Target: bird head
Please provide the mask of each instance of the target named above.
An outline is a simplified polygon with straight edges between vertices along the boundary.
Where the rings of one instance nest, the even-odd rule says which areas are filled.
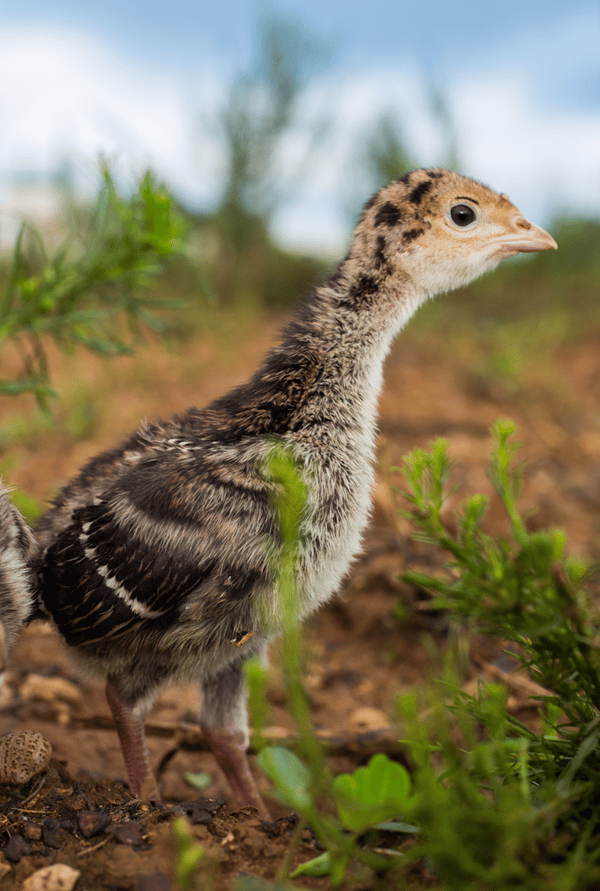
[[[432,296],[467,284],[494,268],[504,259],[519,254],[546,250],[558,247],[551,235],[526,219],[504,194],[499,194],[478,182],[443,169],[422,169],[405,175],[384,188],[367,203],[357,230],[357,234],[371,260],[371,267],[378,266],[383,279],[405,281],[410,280],[424,296]]]

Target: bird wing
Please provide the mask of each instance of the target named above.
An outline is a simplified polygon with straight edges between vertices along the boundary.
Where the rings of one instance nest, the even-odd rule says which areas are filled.
[[[276,536],[267,487],[253,462],[244,462],[203,449],[179,448],[158,456],[152,456],[127,471],[108,490],[74,511],[69,526],[61,531],[45,553],[39,572],[42,600],[68,644],[78,645],[129,633],[135,629],[168,627],[185,606],[199,618],[222,611],[269,579],[266,542]]]

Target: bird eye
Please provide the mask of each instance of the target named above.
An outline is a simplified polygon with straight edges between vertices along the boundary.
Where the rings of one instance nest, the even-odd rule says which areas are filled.
[[[465,227],[471,224],[476,218],[475,211],[470,206],[463,204],[456,204],[450,210],[450,217],[455,224],[460,227]]]

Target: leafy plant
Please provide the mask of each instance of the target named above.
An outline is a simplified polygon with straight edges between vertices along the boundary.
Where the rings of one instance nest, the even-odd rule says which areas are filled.
[[[178,817],[172,823],[176,847],[176,854],[175,877],[181,891],[194,891],[200,887],[199,868],[205,859],[206,854],[203,848],[196,840],[185,817]]]
[[[308,767],[292,752],[282,747],[265,747],[258,756],[258,764],[274,784],[273,796],[302,816],[301,829],[308,823],[326,849],[325,853],[301,865],[290,877],[303,874],[315,876],[330,875],[333,886],[341,883],[352,859],[361,860],[369,866],[382,870],[389,866],[385,859],[358,845],[358,839],[370,830],[381,828],[382,822],[407,810],[410,799],[410,779],[405,769],[381,753],[374,756],[366,767],[359,768],[352,774],[340,774],[334,779],[328,773],[328,798],[335,813],[327,812],[323,806],[323,798],[315,795],[314,774],[310,762]],[[406,834],[415,832],[417,827],[403,822],[385,825],[390,831]]]
[[[545,716],[541,733],[525,725],[506,710],[505,693],[494,684],[473,698],[457,687],[447,687],[444,698],[432,697],[428,702],[428,721],[421,718],[414,693],[401,699],[408,732],[407,744],[414,763],[414,798],[409,814],[422,828],[422,836],[411,856],[427,856],[450,889],[468,889],[578,889],[600,877],[600,804],[597,793],[600,782],[600,682],[599,615],[583,585],[588,570],[581,561],[564,557],[565,537],[560,529],[530,533],[517,507],[521,475],[515,464],[514,424],[499,420],[495,428],[497,442],[488,473],[510,519],[511,540],[492,537],[482,529],[488,500],[479,494],[469,499],[450,524],[442,514],[451,467],[443,441],[436,442],[431,452],[416,450],[404,462],[411,516],[421,538],[451,553],[446,580],[409,571],[404,578],[434,592],[433,609],[445,608],[477,628],[514,642],[519,661],[549,694],[537,696]]]
[[[212,781],[211,775],[205,772],[185,772],[184,777],[187,784],[193,788],[199,790],[205,789]]]
[[[10,340],[19,352],[23,371],[17,380],[0,379],[0,394],[11,395],[32,392],[42,408],[46,408],[48,397],[53,396],[44,338],[51,337],[63,348],[82,346],[102,354],[122,353],[131,350],[120,318],[125,318],[130,333],[137,331],[141,322],[157,329],[161,323],[155,311],[174,304],[147,293],[148,288],[166,261],[182,252],[186,224],[167,191],[156,183],[148,172],[128,201],[118,195],[107,167],[103,170],[103,185],[80,240],[69,238],[53,254],[49,254],[39,233],[26,223],[22,225],[14,247],[6,286],[0,298],[0,346]]]
[[[295,576],[306,498],[305,486],[293,458],[287,453],[275,450],[264,471],[275,487],[274,500],[282,546],[273,558],[283,617],[283,654],[284,679],[291,711],[298,728],[300,757],[284,748],[275,746],[263,748],[258,757],[259,765],[274,783],[273,796],[302,816],[295,838],[308,823],[326,849],[326,855],[304,865],[297,874],[330,875],[333,887],[341,883],[352,859],[357,859],[376,869],[385,869],[388,864],[383,857],[357,844],[359,837],[383,820],[400,813],[410,797],[410,780],[404,768],[392,762],[382,753],[373,757],[368,766],[334,779],[326,763],[323,747],[317,737],[311,720],[309,704],[303,685],[303,656],[296,605],[297,601]],[[414,827],[402,825],[401,832],[414,831]]]
[[[600,782],[600,724],[597,704],[600,673],[598,614],[582,584],[589,575],[581,561],[565,558],[565,537],[561,531],[529,532],[517,505],[521,474],[515,464],[514,424],[498,421],[489,474],[510,518],[511,539],[496,538],[483,529],[488,499],[473,495],[451,521],[443,514],[451,469],[442,440],[429,453],[418,449],[405,461],[411,516],[422,538],[450,553],[447,579],[411,572],[405,578],[434,592],[433,608],[445,608],[474,627],[513,641],[520,662],[549,693],[539,695],[542,729],[526,726],[508,711],[506,690],[498,684],[480,685],[477,695],[467,694],[447,669],[440,687],[422,703],[416,690],[402,697],[400,706],[407,733],[405,743],[412,762],[411,774],[381,753],[352,773],[333,778],[311,722],[307,698],[302,684],[303,660],[296,613],[295,576],[306,499],[304,485],[292,458],[276,451],[264,472],[274,487],[282,544],[273,558],[284,617],[283,659],[288,700],[299,730],[299,756],[281,747],[264,747],[257,760],[274,784],[274,796],[301,816],[295,838],[309,825],[325,849],[321,855],[301,865],[291,876],[329,876],[333,888],[343,884],[351,863],[360,863],[378,872],[397,866],[404,878],[415,861],[424,861],[443,887],[456,891],[506,891],[507,887],[539,891],[578,891],[592,888],[600,879],[600,804],[596,793]],[[394,860],[369,846],[369,835],[383,829],[415,837]],[[293,843],[279,880],[284,881],[295,848]],[[384,822],[399,815],[412,823]]]
[[[343,825],[359,834],[365,832],[368,828],[405,812],[410,802],[411,782],[409,774],[403,766],[391,760],[381,752],[371,758],[367,766],[358,768],[354,773],[338,775],[334,781],[337,808]]]
[[[282,170],[277,171],[281,144],[290,131],[303,90],[326,57],[325,44],[293,18],[271,14],[264,17],[259,23],[253,61],[247,70],[237,76],[232,85],[221,121],[228,162],[222,209],[233,216],[234,226],[230,231],[241,248],[248,222],[255,226],[262,221],[266,226],[286,196],[282,191]],[[296,164],[294,181],[301,175],[319,134],[313,132],[310,146],[301,162]],[[288,165],[285,173],[291,173]]]
[[[243,668],[248,694],[248,709],[254,737],[254,747],[261,748],[264,743],[262,734],[268,718],[269,708],[267,696],[268,676],[268,671],[259,658],[255,657],[245,661]]]

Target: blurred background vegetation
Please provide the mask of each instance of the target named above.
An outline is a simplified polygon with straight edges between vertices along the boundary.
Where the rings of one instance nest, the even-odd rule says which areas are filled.
[[[94,207],[75,205],[64,176],[64,232],[72,231],[54,252],[45,246],[43,236],[24,225],[11,256],[0,257],[0,345],[11,340],[23,359],[16,380],[0,374],[0,392],[6,395],[32,391],[43,409],[52,390],[44,344],[52,336],[64,349],[79,345],[107,354],[127,351],[144,326],[160,326],[169,338],[187,338],[200,332],[205,321],[202,308],[210,304],[244,313],[289,310],[336,265],[339,258],[298,254],[279,244],[275,217],[308,170],[317,163],[330,124],[323,118],[303,142],[293,170],[278,167],[280,145],[294,138],[295,114],[307,83],[329,60],[324,46],[300,25],[285,19],[269,18],[259,28],[254,61],[233,82],[220,124],[227,163],[220,202],[210,213],[198,214],[178,205],[149,173],[127,200],[119,196],[106,166],[102,190]],[[578,336],[598,324],[598,300],[600,223],[597,219],[557,219],[550,227],[561,249],[556,253],[513,261],[451,298],[425,307],[414,324],[418,332],[453,320],[485,346],[503,323],[510,341],[510,325],[534,325],[554,342]],[[402,122],[384,113],[357,148],[345,198],[349,233],[366,198],[381,186],[419,164],[404,136]],[[441,88],[430,86],[430,110],[445,144],[438,164],[462,171],[461,147]]]

